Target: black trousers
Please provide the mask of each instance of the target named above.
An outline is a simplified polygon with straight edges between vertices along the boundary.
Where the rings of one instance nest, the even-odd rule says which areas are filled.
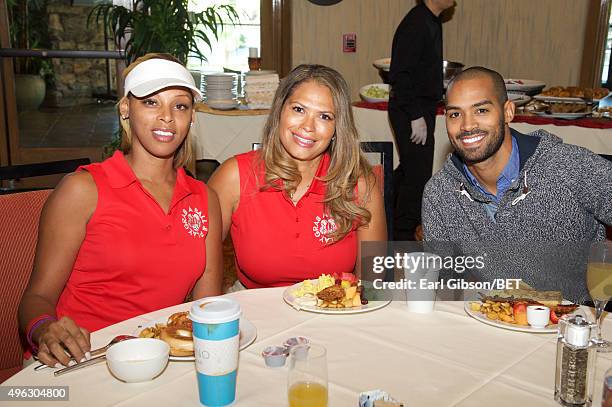
[[[390,122],[393,129],[400,156],[400,164],[394,172],[394,240],[414,240],[414,235],[416,228],[421,222],[421,211],[423,190],[432,173],[434,149],[434,138],[436,107],[432,106],[425,110],[424,118],[427,125],[427,139],[425,145],[413,143],[410,139],[412,133],[411,122],[407,117],[405,113],[400,110],[391,101],[388,111]]]

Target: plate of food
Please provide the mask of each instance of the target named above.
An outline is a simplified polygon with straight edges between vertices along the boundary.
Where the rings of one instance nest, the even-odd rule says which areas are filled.
[[[391,59],[389,56],[388,58],[384,58],[378,59],[373,62],[373,65],[377,68],[381,69],[385,71],[389,71],[390,67]]]
[[[612,118],[612,106],[606,106],[602,107],[598,107],[593,114],[594,117],[607,118],[609,119]]]
[[[546,89],[534,97],[534,99],[538,100],[554,102],[580,102],[587,100],[597,102],[609,95],[609,90],[605,88],[569,87],[554,86],[548,89]]]
[[[471,317],[486,324],[500,328],[516,331],[534,333],[556,333],[558,320],[562,315],[573,313],[579,306],[563,299],[560,291],[541,291],[521,289],[514,290],[504,290],[492,291],[485,295],[481,293],[481,301],[464,301],[464,311]],[[530,326],[527,321],[527,309],[528,305],[538,305],[550,308],[550,315],[549,324],[542,328]]]
[[[549,118],[572,119],[580,118],[588,115],[592,113],[593,109],[592,105],[587,104],[583,101],[576,103],[565,103],[549,102],[545,103],[540,101],[537,101],[538,106],[532,111],[537,115]]]
[[[389,84],[376,83],[363,86],[360,90],[360,95],[365,102],[373,103],[388,102],[389,98]]]
[[[325,274],[316,279],[309,279],[286,288],[283,294],[283,300],[295,309],[324,314],[353,314],[373,311],[384,307],[389,304],[390,300],[378,300],[376,291],[368,284],[358,282],[353,273],[344,273],[338,278]]]
[[[558,113],[545,111],[543,112],[533,112],[536,114],[542,117],[552,118],[559,119],[563,119],[572,120],[581,118],[586,116],[590,114],[589,112],[566,113]]]
[[[172,314],[168,317],[158,318],[138,327],[135,335],[140,337],[161,339],[168,343],[170,347],[170,360],[177,361],[194,361],[193,349],[192,328],[191,321],[188,316],[189,312],[185,311]],[[241,317],[239,323],[239,349],[242,350],[254,342],[257,336],[257,329],[248,319]]]
[[[539,92],[545,87],[545,83],[540,81],[535,80],[523,79],[504,79],[507,91],[518,92],[523,93],[529,95],[533,95]]]

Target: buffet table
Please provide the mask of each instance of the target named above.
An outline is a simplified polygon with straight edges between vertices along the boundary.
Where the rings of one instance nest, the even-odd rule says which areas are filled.
[[[243,315],[255,325],[258,331],[256,341],[240,353],[236,406],[287,406],[286,389],[287,368],[266,368],[260,353],[266,346],[282,344],[289,337],[303,335],[328,348],[329,407],[356,407],[359,392],[382,388],[405,403],[407,407],[418,406],[557,406],[553,399],[556,341],[555,334],[533,334],[510,331],[486,325],[466,315],[460,302],[438,302],[432,314],[413,314],[406,311],[403,303],[395,302],[382,309],[367,313],[351,315],[324,315],[296,311],[282,301],[283,288],[241,291],[229,295],[241,304]],[[113,378],[104,363],[55,378],[50,368],[35,373],[32,365],[4,382],[3,386],[69,386],[69,402],[48,402],[50,406],[199,406],[194,362],[170,362],[165,371],[151,382],[127,384]],[[188,308],[190,304],[183,304],[122,322],[93,333],[91,346],[96,347],[106,343],[115,335],[135,333],[140,325]],[[598,359],[595,380],[595,405],[599,405],[603,374],[612,364],[612,356],[603,353]],[[612,337],[612,323],[609,316],[604,323],[604,337]],[[1,404],[21,406],[23,402]]]
[[[196,159],[210,159],[222,162],[235,155],[252,149],[252,144],[259,142],[267,116],[267,111],[259,111],[255,113],[248,111],[241,112],[237,110],[230,115],[208,109],[199,109],[193,128],[196,150]],[[612,155],[612,129],[598,129],[574,126],[560,126],[549,124],[511,123],[511,127],[523,133],[527,133],[541,128],[562,138],[565,143],[583,146],[598,154]],[[357,127],[362,141],[393,141],[393,134],[388,121],[386,110],[378,110],[353,106],[353,111]],[[437,172],[442,166],[447,156],[452,150],[446,131],[444,116],[439,114],[436,119],[435,143],[433,173]],[[397,150],[394,145],[394,166],[398,166],[399,160]]]

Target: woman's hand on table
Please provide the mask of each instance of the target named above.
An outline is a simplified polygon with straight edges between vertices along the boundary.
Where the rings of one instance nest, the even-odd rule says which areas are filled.
[[[38,340],[38,357],[41,362],[52,367],[59,367],[58,363],[67,367],[72,356],[76,361],[81,361],[89,358],[89,352],[91,348],[89,331],[84,328],[79,327],[71,318],[65,316],[56,321],[52,321],[42,324],[36,333]]]

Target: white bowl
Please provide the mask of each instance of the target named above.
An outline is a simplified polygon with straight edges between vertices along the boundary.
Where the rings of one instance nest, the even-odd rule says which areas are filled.
[[[377,68],[381,69],[385,71],[389,71],[390,67],[391,59],[389,56],[388,58],[384,58],[378,59],[373,62],[373,65]]]
[[[387,102],[389,99],[388,93],[390,88],[388,84],[378,83],[376,84],[371,84],[363,86],[360,90],[360,95],[365,102],[376,103],[383,102]],[[386,96],[381,98],[379,97],[375,97],[366,95],[366,92],[373,87],[377,87],[386,91],[387,92]]]
[[[527,307],[527,318],[529,325],[535,328],[544,328],[549,323],[550,317],[550,310],[548,307],[541,305],[532,305]]]
[[[106,359],[110,372],[117,378],[128,383],[148,381],[158,376],[165,368],[168,362],[170,349],[168,344],[161,340],[149,338],[138,338],[120,342],[110,347],[106,353]]]

